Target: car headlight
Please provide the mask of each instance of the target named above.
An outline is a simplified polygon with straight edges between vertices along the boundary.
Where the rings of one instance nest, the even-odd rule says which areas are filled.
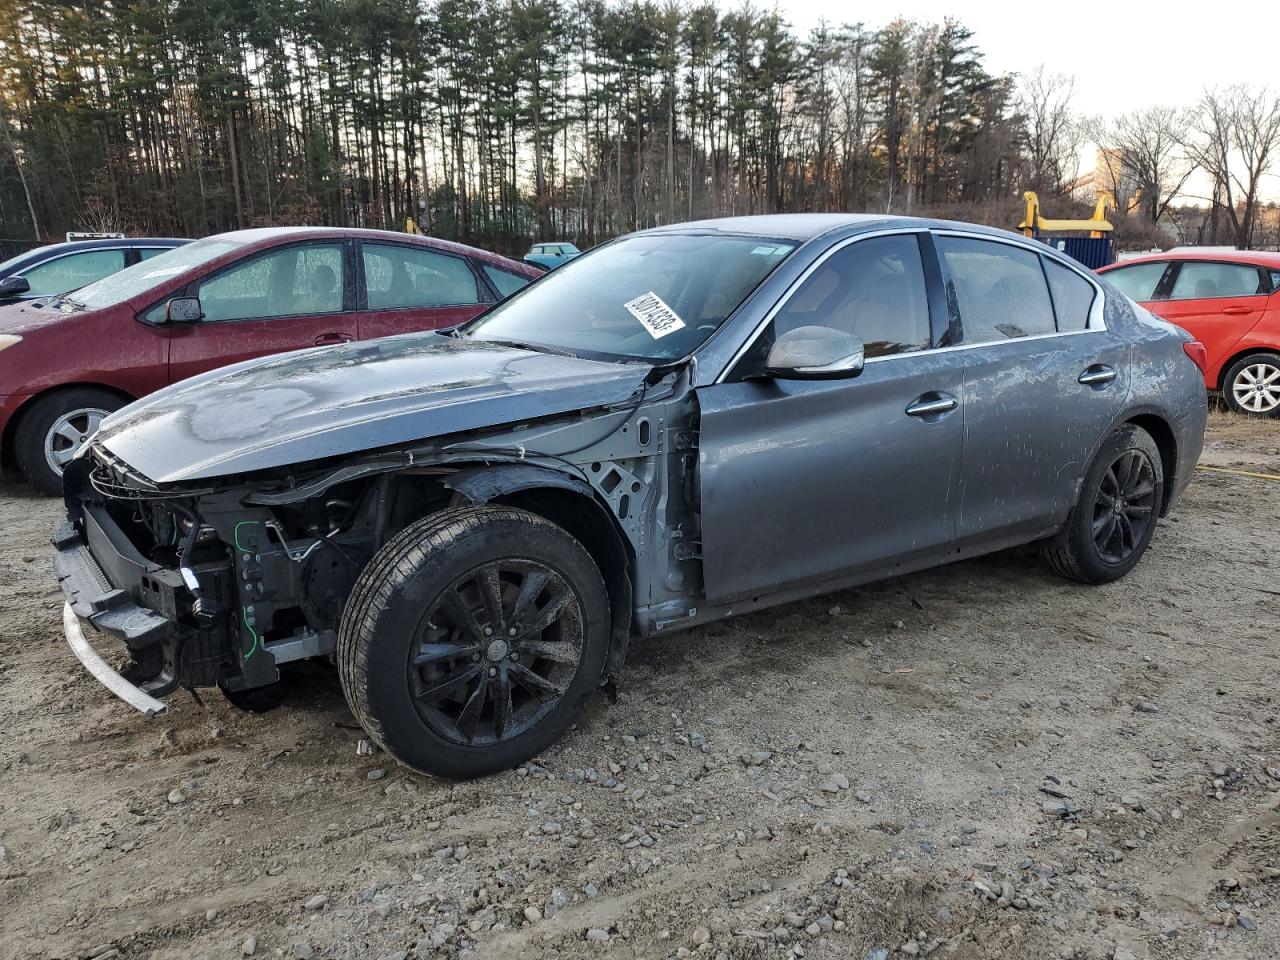
[[[22,341],[22,337],[17,335],[0,335],[0,350],[3,350]]]

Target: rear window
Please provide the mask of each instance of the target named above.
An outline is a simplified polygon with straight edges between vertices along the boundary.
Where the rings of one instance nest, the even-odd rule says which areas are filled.
[[[1166,261],[1158,261],[1135,264],[1107,271],[1104,276],[1107,281],[1133,300],[1139,302],[1149,302],[1155,300],[1158,287],[1168,265]]]
[[[504,298],[523,288],[530,282],[530,278],[501,269],[486,263],[480,263],[481,267],[486,276],[496,289],[500,297]]]
[[[1091,309],[1096,292],[1092,283],[1071,269],[1046,258],[1044,264],[1053,301],[1059,331],[1077,331],[1087,329]]]

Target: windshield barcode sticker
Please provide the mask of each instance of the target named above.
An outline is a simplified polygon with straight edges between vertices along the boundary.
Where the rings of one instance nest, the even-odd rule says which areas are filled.
[[[624,304],[625,308],[641,323],[655,340],[685,326],[683,320],[655,293],[650,291]]]

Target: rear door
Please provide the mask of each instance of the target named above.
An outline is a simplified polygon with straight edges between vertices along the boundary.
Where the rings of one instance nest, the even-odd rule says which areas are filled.
[[[1262,318],[1268,307],[1269,281],[1265,269],[1253,265],[1212,261],[1186,260],[1175,262],[1176,272],[1166,284],[1167,291],[1162,298],[1146,306],[1154,313],[1186,330],[1206,346],[1207,369],[1214,370],[1229,356],[1235,346]]]
[[[955,535],[955,489],[960,461],[963,418],[961,403],[962,358],[955,352],[935,349],[930,315],[946,314],[941,295],[927,297],[924,269],[937,269],[915,232],[853,240],[820,260],[780,305],[771,320],[722,381],[696,391],[701,414],[698,443],[704,588],[712,602],[723,602],[826,579],[870,567],[892,570],[894,562],[947,549]],[[805,325],[829,325],[863,338],[868,359],[859,376],[825,382],[760,378],[769,347],[781,333]]]
[[[199,297],[204,318],[195,324],[170,324],[169,374],[174,382],[214,368],[268,354],[351,341],[358,336],[353,290],[347,263],[347,241],[292,243],[252,255],[195,282],[184,291],[185,295]],[[163,302],[154,309],[163,312]]]
[[[1059,526],[1068,513],[1095,446],[1123,406],[1129,386],[1128,345],[1104,329],[1100,291],[1083,274],[1020,244],[957,234],[939,234],[937,241],[962,326],[959,354],[964,358],[964,448],[959,495],[958,540],[960,545],[1008,537],[1012,541]]]
[[[361,240],[360,272],[361,302],[358,324],[360,339],[451,327],[474,317],[492,301],[492,297],[469,258],[439,251],[426,246]]]

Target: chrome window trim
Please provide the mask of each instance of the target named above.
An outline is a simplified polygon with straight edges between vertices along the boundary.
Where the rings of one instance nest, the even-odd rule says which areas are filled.
[[[827,249],[798,276],[734,353],[711,385],[722,383],[795,293],[830,256],[857,242],[881,237],[930,233],[936,236],[949,236],[1007,244],[1038,255],[1055,253],[1045,243],[953,229],[937,229],[924,226],[912,226],[861,233],[838,242]],[[885,361],[960,351],[979,348],[1103,332],[1107,330],[1105,322],[1105,292],[1096,279],[1064,258],[1055,255],[1050,258],[1085,279],[1094,287],[1095,295],[1086,329],[1038,334],[998,341],[958,344],[912,351],[866,359],[864,365]]]

